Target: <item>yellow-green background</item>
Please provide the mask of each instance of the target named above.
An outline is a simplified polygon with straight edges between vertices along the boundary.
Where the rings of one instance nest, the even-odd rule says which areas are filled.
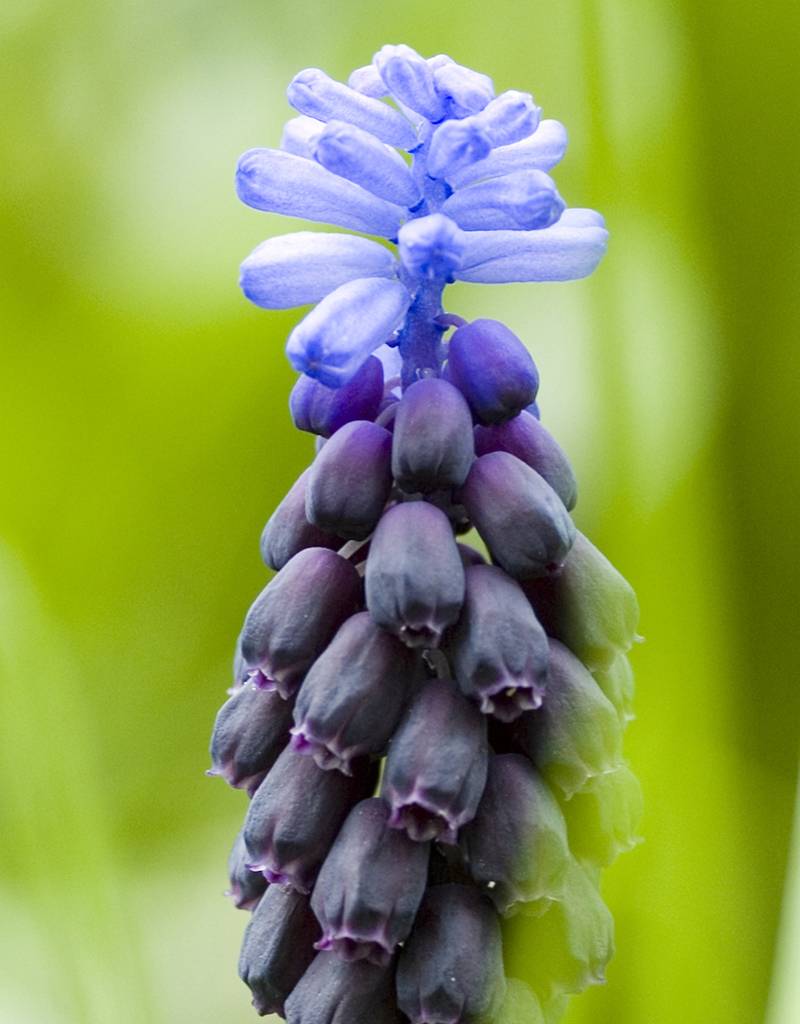
[[[493,75],[498,88],[524,88],[570,129],[571,147],[556,177],[569,203],[602,209],[613,233],[609,256],[591,281],[564,285],[453,288],[448,307],[463,314],[502,317],[528,341],[541,367],[543,416],[573,457],[583,487],[577,520],[638,587],[647,643],[635,652],[639,717],[626,742],[647,794],[646,843],[611,869],[606,892],[617,919],[618,950],[607,984],[573,1004],[571,1024],[787,1024],[798,1020],[791,904],[783,895],[793,815],[798,725],[798,387],[798,160],[800,16],[796,1],[698,3],[694,0],[507,0],[388,4],[159,0],[5,0],[1,8],[2,158],[0,599],[2,695],[0,699],[0,1022],[6,1024],[236,1024],[254,1019],[235,967],[244,917],[224,901],[225,858],[245,797],[203,777],[208,729],[228,681],[230,651],[242,614],[264,578],[256,543],[263,520],[311,454],[311,440],[292,433],[285,403],[292,380],[281,347],[295,316],[250,308],[236,290],[237,264],[257,242],[289,225],[238,205],[231,186],[234,161],[245,147],[276,144],[287,111],[283,86],[298,68],[316,64],[341,78],[388,40],[450,55]]]

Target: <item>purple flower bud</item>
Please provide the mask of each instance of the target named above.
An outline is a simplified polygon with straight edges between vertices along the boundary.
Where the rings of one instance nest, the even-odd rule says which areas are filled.
[[[295,555],[262,591],[248,611],[243,628],[241,642],[243,656],[249,669],[257,669],[255,684],[265,689],[277,689],[283,698],[288,698],[297,690],[305,673],[333,636],[343,621],[357,610],[362,600],[362,584],[356,569],[345,559],[328,549],[316,547],[306,549]]]
[[[516,754],[490,756],[486,786],[474,820],[460,831],[459,844],[474,880],[482,886],[500,913],[508,916],[520,910],[533,914],[545,912],[553,900],[560,898],[570,857],[565,821],[557,801],[542,778],[525,757]]]
[[[384,772],[381,793],[392,809],[389,826],[405,830],[412,840],[425,841],[436,838],[443,842],[454,843],[459,829],[474,817],[486,780],[488,749],[485,719],[473,704],[460,694],[451,679],[434,679],[424,684],[414,697],[391,742]]]
[[[536,398],[539,382],[537,369],[529,353],[518,337],[499,321],[478,319],[457,329],[450,340],[447,369],[449,379],[465,396],[475,416],[482,423],[491,424],[501,423],[513,418]]]
[[[305,512],[306,492],[310,468],[302,473],[275,510],[262,531],[260,543],[261,556],[266,565],[279,571],[300,551],[312,547],[339,548],[342,543],[341,539],[308,522]]]
[[[229,889],[226,893],[238,909],[253,910],[258,904],[267,888],[268,883],[262,874],[251,871],[248,866],[248,857],[242,832],[239,832],[229,855],[228,863]]]
[[[569,553],[575,537],[575,527],[561,500],[553,489],[537,472],[509,453],[499,451],[483,455],[474,462],[468,478],[459,495],[471,520],[490,550],[493,560],[516,579],[525,580],[556,571]],[[548,624],[539,616],[546,628]]]
[[[459,391],[445,380],[431,378],[417,381],[406,390],[400,402],[394,423],[394,437],[392,445],[392,473],[397,484],[406,492],[432,492],[461,486],[465,481],[474,457],[471,414],[468,405]]]
[[[373,62],[380,74],[383,81],[396,99],[405,106],[421,114],[430,121],[438,121],[444,116],[445,110],[444,102],[437,92],[434,83],[434,72],[423,58],[411,48],[405,45],[386,45],[374,55]]]
[[[627,766],[623,766],[614,771],[591,779],[581,791],[561,804],[567,824],[570,846],[577,859],[599,867],[607,867],[622,853],[633,848],[640,842],[638,831],[643,809],[643,799],[639,782]]]
[[[565,454],[551,435],[532,414],[523,410],[514,418],[500,425],[488,426],[476,426],[475,431],[475,449],[478,456],[497,451],[505,451],[515,456],[542,476],[559,496],[569,511],[575,506],[577,498],[577,486],[574,474]]]
[[[495,95],[492,81],[488,76],[456,63],[442,55],[430,59],[429,64],[434,67],[434,78],[437,91],[444,101],[448,117],[460,119],[481,112]]]
[[[260,1016],[275,1013],[284,1016],[284,1004],[314,957],[313,943],[319,937],[319,926],[311,910],[307,897],[292,891],[287,892],[273,885],[261,900],[246,929],[239,961],[239,975],[253,993],[253,1005]]]
[[[568,869],[563,899],[553,904],[546,914],[536,918],[518,915],[505,925],[503,931],[507,971],[525,977],[545,1003],[561,994],[582,992],[587,986],[604,982],[604,969],[614,953],[613,920],[591,879],[580,865],[572,860]]]
[[[372,798],[357,805],[350,813],[322,867],[313,892],[312,907],[324,932],[316,947],[320,950],[332,950],[346,960],[367,959],[379,965],[388,965],[398,944],[408,937],[426,887],[429,852],[429,845],[412,841],[407,835],[388,826],[389,809],[382,799]]]
[[[448,517],[428,502],[410,501],[393,506],[381,518],[372,540],[366,568],[366,602],[371,615],[380,626],[397,635],[409,646],[437,647],[444,628],[456,622],[464,594],[464,573]]]
[[[398,248],[402,264],[409,273],[418,279],[451,281],[453,272],[459,268],[463,247],[462,232],[454,221],[438,212],[406,222],[398,233]]]
[[[384,428],[366,420],[357,420],[344,425],[329,440],[312,465],[306,495],[306,516],[314,525],[347,539],[364,540],[374,530],[391,492],[391,434]]]
[[[619,652],[627,652],[635,639],[639,613],[636,595],[629,584],[598,549],[582,533],[577,533],[574,544],[559,574],[550,578],[533,581],[524,588],[548,634],[562,641],[592,671],[609,668]]]
[[[292,707],[275,692],[266,692],[244,685],[233,693],[218,712],[212,735],[210,749],[212,767],[207,774],[222,776],[232,787],[245,789],[250,793],[254,792],[287,743],[292,719]]]
[[[383,397],[383,369],[379,359],[369,356],[353,377],[339,388],[330,388],[305,375],[299,377],[290,395],[290,410],[295,427],[328,438],[341,427],[352,420],[374,420],[378,413]]]
[[[514,731],[521,748],[537,766],[550,784],[561,790],[567,799],[583,788],[590,779],[616,769],[621,765],[622,732],[616,711],[585,667],[569,650],[557,641],[550,641],[550,660],[547,693],[541,709],[522,715],[515,724]]]
[[[320,769],[311,758],[304,757],[287,746],[253,796],[244,824],[244,836],[251,868],[263,872],[268,881],[306,893],[310,891],[317,873],[351,807],[372,792],[376,772],[369,765],[350,776]]]
[[[397,1008],[394,989],[394,968],[377,966],[364,960],[350,962],[343,960],[334,953],[324,952],[318,954],[286,1002],[286,1024],[406,1024]]]
[[[410,1018],[411,1024],[479,1024],[498,1011],[505,993],[500,927],[491,904],[474,889],[459,885],[442,885],[429,889],[420,908],[413,932],[400,957],[397,975],[398,1002],[402,1011]]]
[[[448,634],[446,646],[455,677],[465,695],[480,702],[481,711],[505,721],[513,721],[522,711],[540,707],[546,683],[548,667],[548,649],[547,638],[521,588],[498,567],[486,565],[476,565],[467,569],[464,603],[458,623]]]
[[[407,700],[415,669],[411,654],[402,643],[375,624],[368,612],[361,612],[347,619],[330,644],[310,669],[300,689],[295,707],[292,745],[295,750],[312,755],[319,767],[351,773],[352,761],[364,755],[383,755]]]
[[[606,696],[616,709],[623,727],[635,717],[633,710],[633,701],[635,686],[633,672],[628,657],[622,653],[618,653],[607,669],[596,670],[592,673],[596,681]]]
[[[442,204],[442,212],[466,231],[499,230],[539,230],[549,227],[557,221],[565,209],[565,203],[557,191],[553,180],[541,170],[516,171],[501,177],[479,182],[458,190]]]

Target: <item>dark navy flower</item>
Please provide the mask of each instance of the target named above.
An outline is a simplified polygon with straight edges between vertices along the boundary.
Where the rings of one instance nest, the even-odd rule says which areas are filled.
[[[270,517],[262,532],[260,543],[262,559],[268,567],[279,571],[300,551],[313,547],[339,548],[342,544],[342,539],[310,523],[306,516],[306,492],[310,468],[301,474]]]
[[[284,1004],[314,957],[313,944],[319,936],[319,926],[311,910],[307,897],[295,891],[286,891],[271,885],[255,910],[246,930],[239,960],[239,975],[252,991],[254,1009],[262,1016],[273,1013],[284,1014]]]
[[[325,548],[307,548],[294,556],[258,596],[246,616],[240,640],[244,661],[252,673],[255,684],[263,689],[276,689],[286,699],[295,692],[307,670],[335,633],[342,621],[356,610],[361,600],[361,580],[352,565],[336,553]],[[331,591],[337,595],[336,604],[325,599]]]
[[[261,871],[270,883],[290,887],[309,894],[317,873],[351,807],[371,792],[375,781],[375,772],[367,766],[349,776],[339,772],[322,770],[312,760],[287,747],[254,794],[245,819],[243,833],[251,870]]]
[[[497,567],[477,564],[465,570],[465,596],[459,621],[449,633],[446,646],[456,680],[466,695],[480,702],[481,711],[506,721],[512,721],[524,711],[538,707],[544,694],[548,671],[548,646],[545,634],[518,584]]]
[[[498,1011],[505,992],[500,929],[491,903],[475,889],[460,885],[438,885],[429,889],[420,909],[414,930],[401,955],[398,967],[397,986],[399,1006],[413,1024],[480,1024]]]
[[[377,966],[365,960],[347,961],[332,952],[320,952],[315,957],[286,1002],[285,1010],[287,1024],[377,1024],[405,1024],[405,1019],[399,1011],[394,995],[394,966]]]
[[[345,959],[367,959],[379,965],[388,965],[398,945],[408,937],[427,884],[429,845],[411,840],[405,833],[389,827],[389,808],[382,799],[374,798],[358,804],[350,813],[322,867],[312,897],[312,907],[324,932],[315,948],[322,950],[332,949]]]
[[[254,792],[287,743],[292,720],[292,706],[276,692],[266,692],[246,685],[234,691],[218,713],[211,739],[210,752],[213,763],[208,775],[221,775],[231,786]]]
[[[313,756],[319,767],[351,773],[353,762],[362,757],[380,755],[384,753],[409,696],[417,669],[410,651],[397,639],[379,627],[366,611],[347,618],[330,644],[313,665],[301,686],[294,709],[293,749]]]
[[[485,785],[488,753],[486,722],[475,706],[460,694],[451,679],[436,679],[424,684],[418,692],[393,737],[385,767],[381,793],[391,808],[390,827],[404,829],[412,839],[423,842],[435,838],[454,844],[459,828],[473,819]]]

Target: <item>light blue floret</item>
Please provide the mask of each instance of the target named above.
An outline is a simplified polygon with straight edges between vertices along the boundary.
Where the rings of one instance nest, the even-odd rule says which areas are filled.
[[[491,79],[442,54],[426,59],[405,45],[384,45],[370,65],[354,70],[345,86],[314,67],[296,74],[286,93],[299,115],[286,123],[279,149],[253,149],[244,154],[236,171],[238,196],[251,207],[376,236],[397,244],[399,261],[385,245],[349,235],[302,232],[263,242],[242,265],[241,286],[249,299],[264,308],[285,308],[310,302],[319,303],[291,333],[287,352],[294,367],[330,386],[340,386],[352,376],[370,353],[388,342],[399,347],[405,382],[438,366],[442,290],[453,279],[484,283],[571,280],[591,274],[605,252],[608,236],[601,216],[589,210],[568,210],[548,172],[563,158],[567,134],[559,121],[540,120],[541,111],[529,93],[507,90],[496,97]]]

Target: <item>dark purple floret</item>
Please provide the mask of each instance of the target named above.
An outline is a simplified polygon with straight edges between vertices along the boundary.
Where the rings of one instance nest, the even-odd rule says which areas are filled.
[[[456,680],[465,695],[480,703],[481,711],[507,722],[511,721],[524,711],[539,707],[544,693],[548,668],[548,649],[547,638],[520,586],[498,567],[478,564],[467,568],[464,604],[458,622],[446,635],[446,648]]]
[[[427,493],[459,487],[465,480],[474,457],[471,413],[463,396],[454,386],[439,378],[428,378],[413,383],[404,393],[395,418],[392,451],[392,473],[399,487],[409,493]]]
[[[345,961],[332,952],[320,952],[315,958],[286,1002],[286,1024],[404,1024],[405,1019],[397,1008],[394,989],[394,964],[387,967],[372,964],[367,961]]]
[[[464,572],[450,524],[445,514],[426,501],[409,501],[393,506],[382,517],[372,540],[366,568],[366,602],[371,615],[380,626],[396,634],[410,647],[436,647],[445,628],[456,621],[463,600]]]
[[[392,436],[386,429],[371,422],[360,420],[347,423],[330,438],[317,456],[311,468],[306,494],[306,517],[314,525],[346,539],[363,540],[374,530],[391,492],[391,452]]]
[[[311,910],[307,897],[293,891],[285,891],[275,886],[271,886],[257,907],[246,929],[239,961],[239,976],[252,991],[254,1008],[262,1016],[273,1013],[284,1014],[284,1004],[314,957],[313,944],[319,936],[319,926]]]
[[[570,857],[565,821],[557,801],[545,782],[526,757],[518,754],[490,756],[486,787],[475,817],[459,834],[459,844],[474,880],[482,886],[501,914],[508,915],[516,912],[541,913],[547,910],[551,901],[560,897]]]
[[[616,711],[583,664],[561,643],[551,639],[548,686],[545,699],[540,710],[525,713],[514,723],[513,730],[521,749],[536,765],[551,785],[557,787],[568,799],[591,779],[621,766],[622,728]]]
[[[536,399],[539,383],[538,373],[532,358],[520,339],[501,322],[487,319],[478,319],[457,329],[450,340],[448,353],[447,374],[449,379],[464,395],[476,419],[483,424],[502,423],[512,418]]]
[[[335,549],[341,546],[342,539],[308,522],[305,512],[306,491],[310,468],[304,471],[275,510],[262,531],[260,546],[262,558],[268,567],[279,570],[298,552],[310,547],[323,547]]]
[[[479,456],[495,451],[505,451],[515,456],[541,475],[559,496],[569,511],[575,506],[577,499],[577,483],[571,466],[564,452],[552,436],[533,415],[524,411],[504,424],[493,426],[476,426],[475,431],[475,452]]]
[[[247,614],[241,636],[242,654],[257,686],[276,690],[287,699],[296,691],[309,667],[326,646],[344,620],[357,610],[362,600],[362,582],[355,568],[336,553],[324,548],[308,548],[294,556],[258,596]]]
[[[422,685],[405,714],[391,742],[383,776],[382,795],[391,807],[390,827],[404,829],[415,841],[426,841],[435,838],[447,843],[455,843],[458,830],[474,817],[485,784],[488,753],[486,721],[475,706],[460,694],[454,682],[448,679],[433,679]]]
[[[629,649],[635,638],[639,615],[638,603],[633,589],[602,553],[582,533],[577,533],[574,544],[559,574],[549,579],[533,580],[524,588],[540,620],[549,634],[562,641],[591,671],[608,669],[618,654]]]
[[[300,689],[294,711],[293,749],[312,755],[321,768],[351,772],[352,762],[359,757],[383,754],[408,698],[415,673],[414,657],[405,645],[375,624],[368,612],[361,612],[347,619],[329,645],[310,669]]]
[[[380,965],[388,965],[398,944],[408,937],[426,886],[429,852],[427,844],[412,841],[406,834],[388,826],[389,808],[381,798],[372,798],[357,805],[350,813],[320,871],[312,897],[312,907],[324,932],[316,949],[333,951],[347,960],[366,959]]]
[[[229,889],[226,893],[238,909],[253,910],[258,904],[267,888],[268,884],[263,875],[252,871],[248,866],[248,856],[242,831],[237,836],[229,855],[228,864]]]
[[[256,789],[287,743],[292,722],[292,707],[276,692],[265,692],[250,686],[242,686],[233,693],[218,712],[212,735],[210,747],[212,766],[208,774],[222,776],[232,787],[245,789],[251,793]]]
[[[356,420],[375,420],[383,400],[384,382],[383,367],[377,357],[369,356],[362,366],[350,380],[339,388],[330,388],[305,375],[299,377],[290,395],[290,409],[294,425],[299,429],[328,438],[346,423]]]
[[[553,573],[563,563],[573,543],[576,531],[569,514],[555,491],[537,472],[508,452],[497,451],[482,456],[475,461],[460,495],[470,518],[498,564],[516,579],[525,580]]]
[[[441,885],[429,889],[421,905],[413,931],[400,956],[397,975],[398,1003],[413,1024],[482,1024],[497,1013],[505,993],[501,938],[498,920],[490,902],[475,889],[460,885]]]
[[[311,758],[303,756],[286,747],[252,798],[244,824],[244,836],[251,868],[263,872],[268,881],[306,893],[310,891],[317,873],[351,807],[372,792],[376,777],[373,767],[365,765],[351,775],[320,769]]]

